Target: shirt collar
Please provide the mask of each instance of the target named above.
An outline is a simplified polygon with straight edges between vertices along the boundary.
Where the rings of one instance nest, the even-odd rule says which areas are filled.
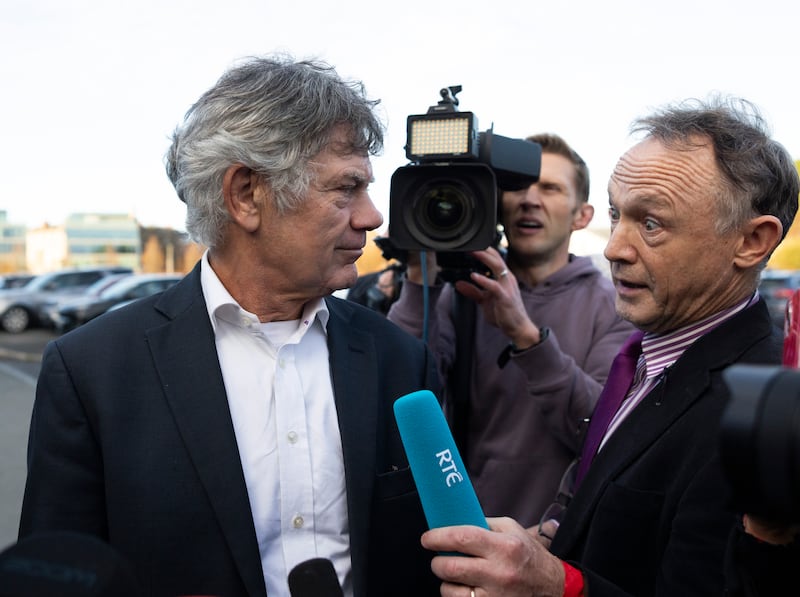
[[[256,315],[246,310],[233,298],[219,279],[208,261],[208,248],[203,254],[201,260],[201,285],[207,308],[209,320],[216,335],[219,319],[233,323],[240,322],[244,319],[253,323],[259,323]],[[300,319],[309,327],[315,320],[319,320],[322,329],[327,334],[327,325],[329,318],[329,311],[323,298],[318,298],[306,302]]]
[[[674,363],[691,344],[760,299],[757,289],[753,294],[735,305],[701,320],[665,334],[645,333],[642,342],[642,354],[645,361],[648,378],[659,375],[668,367]]]

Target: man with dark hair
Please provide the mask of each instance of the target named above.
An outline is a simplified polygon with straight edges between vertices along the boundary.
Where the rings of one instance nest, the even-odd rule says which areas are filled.
[[[757,290],[759,274],[795,218],[800,186],[795,165],[784,148],[769,137],[757,109],[746,101],[691,102],[667,108],[635,123],[634,129],[645,137],[621,157],[609,181],[609,210],[612,232],[606,249],[617,294],[616,310],[639,329],[639,342],[619,355],[633,356],[634,370],[622,385],[622,376],[611,376],[597,406],[583,450],[584,474],[550,545],[533,529],[526,529],[510,519],[492,519],[492,531],[470,527],[439,528],[423,535],[423,544],[434,551],[467,553],[475,558],[444,556],[434,558],[434,571],[445,581],[441,595],[611,596],[638,595],[696,597],[723,594],[725,544],[739,517],[733,510],[718,452],[718,424],[730,393],[721,373],[733,363],[780,364],[783,340]],[[618,406],[609,388],[619,385]],[[609,415],[601,426],[601,413]]]
[[[370,158],[382,147],[383,129],[360,83],[343,81],[328,64],[279,57],[249,59],[229,71],[191,107],[167,154],[167,172],[187,210],[187,228],[194,240],[209,247],[194,270],[172,289],[102,317],[51,343],[45,351],[33,412],[20,536],[64,528],[101,537],[132,562],[148,596],[196,595],[289,597],[288,575],[299,563],[319,557],[332,561],[346,597],[437,595],[438,582],[430,570],[431,555],[418,544],[426,523],[392,413],[393,400],[423,387],[438,390],[434,363],[424,345],[369,309],[329,295],[354,283],[367,232],[383,224],[367,190],[373,175]]]
[[[568,252],[572,232],[587,227],[594,214],[589,201],[589,171],[584,161],[560,136],[542,133],[528,138],[542,146],[541,174],[538,182],[519,190],[502,192],[500,217],[508,244],[505,260],[493,247],[473,254],[495,274],[491,277],[474,273],[471,282],[457,281],[454,288],[467,298],[460,302],[479,308],[453,307],[460,298],[452,287],[436,279],[435,253],[428,266],[431,312],[428,342],[439,363],[439,371],[448,388],[444,406],[461,445],[462,455],[486,515],[510,515],[528,525],[536,523],[550,502],[569,463],[574,459],[580,444],[581,423],[590,416],[607,375],[613,356],[633,328],[615,313],[612,283],[593,264],[590,257],[579,257]],[[408,259],[407,276],[398,301],[390,308],[389,319],[419,337],[423,336],[423,279],[419,260]]]

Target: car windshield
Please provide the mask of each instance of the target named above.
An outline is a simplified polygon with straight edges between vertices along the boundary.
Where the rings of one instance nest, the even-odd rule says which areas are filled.
[[[141,277],[133,275],[125,279],[104,290],[100,295],[100,299],[112,299],[127,298],[128,293],[139,287],[153,282],[157,285],[160,280],[159,278]],[[150,294],[148,291],[142,294]]]
[[[0,276],[0,289],[17,288],[23,287],[31,281],[36,276],[30,275],[13,275]]]
[[[103,277],[95,282],[86,289],[85,293],[90,296],[101,296],[104,291],[115,285],[122,280],[130,276],[131,274],[122,273],[124,274],[115,274]]]
[[[55,276],[52,274],[41,274],[33,278],[26,284],[20,288],[26,291],[35,291],[39,290],[47,284]]]

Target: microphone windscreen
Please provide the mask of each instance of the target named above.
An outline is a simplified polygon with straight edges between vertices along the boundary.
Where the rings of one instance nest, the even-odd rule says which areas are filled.
[[[288,578],[289,589],[292,597],[343,597],[343,592],[333,565],[329,559],[323,558],[313,558],[296,565],[290,572]]]
[[[394,402],[395,417],[429,528],[458,525],[472,525],[488,528],[488,524],[439,403],[433,393],[425,389],[405,395]]]

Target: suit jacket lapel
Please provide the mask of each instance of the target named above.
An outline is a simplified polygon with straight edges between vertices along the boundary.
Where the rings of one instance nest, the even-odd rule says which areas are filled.
[[[765,337],[769,328],[763,321],[768,317],[763,302],[742,312],[695,342],[663,376],[661,381],[630,414],[597,455],[568,509],[569,524],[562,524],[557,534],[557,548],[560,553],[569,553],[590,522],[596,506],[606,487],[645,452],[710,386],[710,371],[722,369],[737,361],[748,348]]]
[[[343,309],[335,300],[326,300],[330,315],[327,327],[332,379],[344,457],[352,563],[354,571],[361,571],[361,576],[353,578],[356,595],[365,590],[368,552],[369,522],[370,518],[376,457],[377,402],[375,398],[378,372],[373,337],[352,325],[352,314]]]
[[[176,424],[207,493],[248,591],[252,595],[262,595],[266,593],[257,541],[238,449],[216,351],[214,338],[200,284],[199,265],[155,306],[172,319],[168,324],[147,331],[147,336],[154,363],[162,382],[162,387],[175,419]]]

